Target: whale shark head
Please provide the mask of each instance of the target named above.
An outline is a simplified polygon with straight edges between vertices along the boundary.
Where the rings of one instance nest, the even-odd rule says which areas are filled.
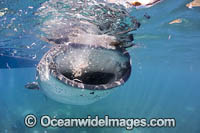
[[[41,19],[41,23],[39,26],[40,31],[42,32],[41,37],[42,40],[54,45],[43,57],[37,67],[38,84],[45,94],[56,101],[69,104],[84,105],[92,103],[110,94],[115,88],[120,86],[128,80],[131,72],[131,64],[130,57],[125,48],[133,46],[133,41],[134,39],[131,32],[139,28],[140,24],[135,17],[131,16],[127,9],[124,6],[113,3],[108,3],[105,1],[98,1],[94,0],[84,1],[79,0],[75,2],[69,0],[61,2],[54,2],[50,0],[43,3],[41,8],[38,9],[37,14]]]
[[[48,96],[56,101],[68,104],[84,105],[92,103],[101,99],[111,93],[115,87],[117,87],[121,85],[127,81],[130,75],[131,71],[130,57],[128,53],[125,49],[110,49],[103,47],[99,45],[88,45],[76,43],[69,43],[61,45],[57,45],[50,49],[43,57],[38,65],[37,70],[38,83],[40,87],[44,92]]]

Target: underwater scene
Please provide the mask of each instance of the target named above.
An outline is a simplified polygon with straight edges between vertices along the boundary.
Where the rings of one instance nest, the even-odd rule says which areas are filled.
[[[0,0],[0,133],[200,133],[200,85],[200,0],[88,0]],[[85,124],[80,122],[85,120]]]

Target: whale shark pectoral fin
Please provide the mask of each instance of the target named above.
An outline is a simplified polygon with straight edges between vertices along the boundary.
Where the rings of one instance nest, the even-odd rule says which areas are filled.
[[[31,83],[27,83],[25,86],[25,88],[35,90],[39,90],[40,89],[38,83],[37,82],[33,82]]]

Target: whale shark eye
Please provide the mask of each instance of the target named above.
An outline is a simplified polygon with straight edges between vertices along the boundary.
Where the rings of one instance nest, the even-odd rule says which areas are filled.
[[[131,3],[133,6],[138,6],[143,5],[139,2],[135,2]]]

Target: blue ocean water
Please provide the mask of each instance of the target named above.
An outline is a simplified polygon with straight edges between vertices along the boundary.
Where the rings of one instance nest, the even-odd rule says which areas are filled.
[[[36,133],[44,132],[69,133],[88,133],[92,132],[101,133],[109,133],[113,132],[120,133],[200,133],[200,105],[199,101],[200,93],[199,89],[200,85],[199,78],[200,80],[200,49],[199,45],[200,39],[200,24],[199,7],[188,9],[185,5],[191,1],[185,0],[167,0],[151,8],[140,10],[133,10],[132,13],[141,22],[141,26],[138,30],[134,32],[136,47],[130,48],[129,51],[131,55],[133,67],[131,76],[127,83],[121,87],[116,89],[111,95],[91,105],[81,106],[62,104],[54,101],[48,98],[39,90],[28,90],[23,87],[27,82],[31,82],[35,80],[35,67],[28,67],[37,63],[37,62],[49,47],[44,42],[40,40],[35,36],[39,29],[33,29],[39,24],[34,13],[44,0],[37,1],[33,0],[28,1],[22,0],[14,2],[10,0],[0,1],[0,12],[4,12],[5,15],[0,16],[0,63],[7,61],[6,67],[10,69],[0,69],[0,132],[4,133],[21,133],[25,132]],[[116,118],[176,118],[176,128],[136,128],[129,131],[124,128],[44,128],[38,125],[33,128],[27,128],[24,124],[24,117],[30,113],[37,116],[46,115],[68,118],[78,117],[85,118],[89,115],[93,116],[98,115],[102,117],[106,115]],[[172,24],[168,23],[178,18],[182,19],[182,23]],[[150,19],[146,19],[142,16],[146,13],[152,17]],[[19,65],[12,61],[16,60],[21,61]],[[13,66],[19,66],[13,70]],[[9,58],[14,56],[15,59]],[[24,65],[21,69],[20,65]]]

